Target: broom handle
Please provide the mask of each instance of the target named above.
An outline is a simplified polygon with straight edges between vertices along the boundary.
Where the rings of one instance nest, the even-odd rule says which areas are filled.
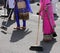
[[[38,38],[39,34],[40,22],[40,15],[38,19],[38,23],[37,34],[36,45],[38,45]]]
[[[7,25],[8,21],[9,21],[9,17],[10,17],[12,11],[13,11],[12,8],[9,14],[8,18],[5,25]]]

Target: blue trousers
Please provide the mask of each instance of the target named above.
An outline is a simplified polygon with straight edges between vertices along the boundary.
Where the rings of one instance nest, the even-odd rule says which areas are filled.
[[[18,12],[17,6],[16,5],[14,12],[16,19],[17,27],[20,27],[19,17]],[[23,27],[26,27],[26,20],[23,20]]]
[[[16,17],[17,28],[18,27],[20,27],[19,17]],[[26,27],[26,20],[23,20],[23,27]]]

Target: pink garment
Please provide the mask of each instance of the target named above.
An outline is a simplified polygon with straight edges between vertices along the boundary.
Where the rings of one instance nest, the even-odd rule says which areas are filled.
[[[43,33],[46,34],[50,34],[54,33],[54,28],[55,24],[54,20],[53,11],[52,5],[50,0],[40,0],[40,14],[43,19]]]

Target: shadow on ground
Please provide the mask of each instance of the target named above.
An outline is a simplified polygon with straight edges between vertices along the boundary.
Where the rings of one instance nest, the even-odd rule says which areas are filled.
[[[55,22],[57,19],[58,21],[59,16],[58,17],[54,17]]]
[[[10,42],[16,42],[20,40],[26,36],[28,34],[32,32],[33,31],[29,31],[29,29],[25,30],[14,30],[11,37]]]
[[[43,48],[44,50],[41,52],[35,52],[38,53],[50,53],[51,50],[55,43],[57,42],[55,38],[53,41],[46,43],[48,42],[41,41],[40,44]]]
[[[6,21],[4,21],[3,20],[2,25],[8,27],[12,25],[14,22],[15,24],[15,20],[9,20],[8,22]],[[6,25],[6,22],[8,23]]]

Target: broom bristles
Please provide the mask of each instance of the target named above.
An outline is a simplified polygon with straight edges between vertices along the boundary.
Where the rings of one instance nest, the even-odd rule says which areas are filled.
[[[1,17],[7,18],[9,16],[3,15],[0,16]]]
[[[2,29],[7,30],[7,27],[3,26],[0,27]]]
[[[29,49],[33,51],[43,51],[43,47],[39,46],[31,46]]]
[[[7,34],[7,32],[3,31],[1,31],[2,33]]]

